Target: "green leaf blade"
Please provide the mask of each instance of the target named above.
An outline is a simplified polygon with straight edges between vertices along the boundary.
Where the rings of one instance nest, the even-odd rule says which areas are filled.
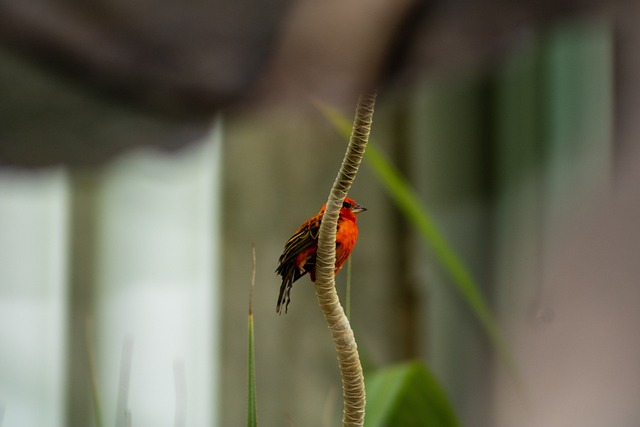
[[[373,373],[368,377],[366,383],[368,400],[366,412],[365,427],[389,427],[393,426],[414,427],[457,427],[458,423],[454,412],[445,394],[433,376],[423,364],[418,362],[411,362],[389,367]]]
[[[248,393],[247,416],[247,427],[257,427],[257,405],[256,396],[255,365],[254,342],[254,337],[253,314],[249,312],[248,321]]]

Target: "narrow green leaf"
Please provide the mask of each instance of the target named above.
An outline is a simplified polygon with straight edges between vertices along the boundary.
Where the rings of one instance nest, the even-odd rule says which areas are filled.
[[[253,312],[252,306],[253,292],[255,285],[256,264],[255,243],[252,247],[253,262],[252,277],[249,300],[248,327],[248,389],[247,418],[247,427],[257,427],[257,417],[256,384],[254,340],[254,335]]]
[[[85,341],[89,367],[91,391],[95,420],[95,425],[98,427],[103,427],[102,409],[97,377],[95,346],[93,332],[93,322],[91,318],[87,318],[85,324]],[[2,418],[0,415],[0,425],[1,425]],[[0,413],[2,416],[2,410]]]
[[[345,313],[350,322],[351,320],[351,309],[350,311],[351,303],[351,270],[352,266],[351,261],[351,256],[347,260],[346,284],[345,308]]]
[[[367,401],[365,427],[385,427],[389,426],[418,427],[456,427],[458,423],[454,412],[446,396],[436,380],[426,367],[417,361],[389,367],[375,372],[368,376],[366,381]]]
[[[480,323],[492,344],[504,362],[514,379],[518,379],[516,367],[506,344],[478,286],[460,259],[439,229],[426,208],[422,205],[419,197],[410,185],[377,148],[371,141],[365,154],[365,159],[396,204],[411,223],[415,226],[422,236],[426,244],[431,247],[435,256],[452,278],[452,282]],[[350,125],[348,120],[339,112],[325,103],[316,100],[317,106],[344,138],[350,135]]]
[[[254,344],[253,314],[250,313],[248,319],[248,334],[249,338],[248,353],[248,398],[247,427],[257,427],[257,409],[256,396],[255,373]]]

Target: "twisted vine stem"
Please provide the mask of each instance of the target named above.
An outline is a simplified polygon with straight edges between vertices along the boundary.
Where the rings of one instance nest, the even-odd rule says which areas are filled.
[[[373,92],[359,97],[352,133],[344,159],[329,196],[319,232],[316,262],[316,278],[315,287],[317,297],[335,346],[343,385],[343,427],[363,426],[364,422],[366,399],[363,374],[354,333],[339,301],[335,286],[335,275],[334,277],[336,231],[340,208],[356,176],[367,145],[371,127],[376,97],[377,93]]]

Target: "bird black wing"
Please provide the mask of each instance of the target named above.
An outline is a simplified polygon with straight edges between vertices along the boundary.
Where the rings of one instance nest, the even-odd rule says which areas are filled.
[[[315,254],[309,259],[305,265],[299,268],[296,263],[297,256],[301,253],[317,244],[320,222],[320,218],[315,218],[302,225],[287,242],[283,252],[279,259],[279,264],[275,272],[282,277],[282,282],[279,293],[276,311],[281,314],[283,304],[286,314],[290,301],[290,293],[293,283],[306,274],[315,264]]]

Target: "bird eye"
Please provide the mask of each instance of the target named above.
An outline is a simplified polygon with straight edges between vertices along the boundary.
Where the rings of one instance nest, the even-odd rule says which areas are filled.
[[[348,208],[346,209],[351,209],[352,207],[352,205],[348,202],[343,202],[343,207]]]

